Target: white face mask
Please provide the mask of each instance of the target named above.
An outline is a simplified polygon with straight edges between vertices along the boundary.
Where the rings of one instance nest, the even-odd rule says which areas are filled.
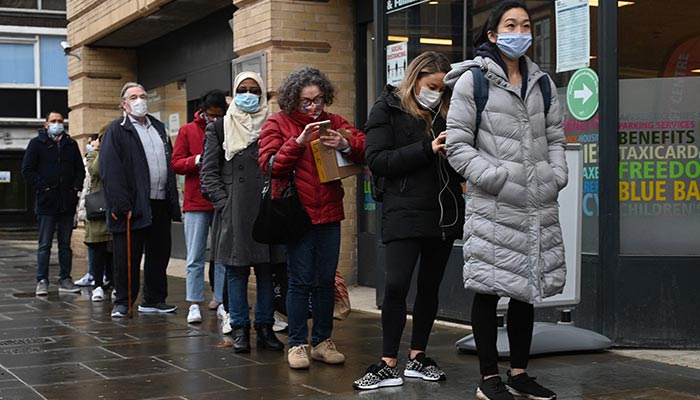
[[[437,91],[432,90],[425,87],[421,87],[420,91],[416,98],[420,105],[426,108],[431,109],[435,108],[436,106],[440,104],[441,100],[442,93]]]
[[[142,117],[147,114],[148,110],[147,100],[139,98],[129,103],[131,110],[130,114],[136,117]]]

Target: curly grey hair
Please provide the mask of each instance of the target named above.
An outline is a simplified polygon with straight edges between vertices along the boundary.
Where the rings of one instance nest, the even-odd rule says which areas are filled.
[[[314,85],[318,86],[324,97],[324,105],[332,105],[336,90],[326,75],[316,68],[309,67],[305,67],[289,74],[278,89],[278,104],[283,111],[290,114],[297,110],[300,105],[300,94],[303,88]]]

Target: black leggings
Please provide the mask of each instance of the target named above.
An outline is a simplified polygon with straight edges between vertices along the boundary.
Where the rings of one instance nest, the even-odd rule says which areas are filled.
[[[497,342],[497,306],[500,296],[477,293],[474,298],[472,309],[472,327],[478,355],[481,375],[486,376],[499,374],[497,362],[498,361]],[[507,331],[510,347],[510,364],[512,368],[526,369],[528,364],[530,347],[532,338],[534,315],[534,308],[532,304],[510,299],[507,314]]]
[[[114,284],[113,275],[112,253],[110,250],[110,242],[98,242],[96,243],[86,243],[87,246],[93,250],[93,258],[92,262],[94,282],[95,287],[103,287],[104,285],[103,276],[106,276],[107,281],[112,285]]]
[[[420,263],[417,282],[417,293],[413,309],[413,329],[411,343],[411,350],[425,350],[438,308],[438,292],[452,247],[453,240],[444,241],[438,238],[421,238],[417,239],[400,240],[389,242],[386,246],[386,273],[385,290],[382,311],[383,343],[383,357],[390,358],[397,358],[402,333],[405,326],[407,313],[406,300],[415,266],[420,255]]]

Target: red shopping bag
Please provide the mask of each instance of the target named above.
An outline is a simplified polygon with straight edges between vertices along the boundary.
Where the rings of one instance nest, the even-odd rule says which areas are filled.
[[[350,302],[349,295],[346,283],[340,272],[336,270],[335,281],[335,294],[334,315],[334,319],[340,320],[344,320],[349,314],[351,310],[351,306]]]

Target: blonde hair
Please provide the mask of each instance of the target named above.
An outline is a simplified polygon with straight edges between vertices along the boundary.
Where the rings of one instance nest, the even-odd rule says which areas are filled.
[[[451,67],[449,61],[445,55],[441,53],[432,51],[428,51],[421,54],[411,61],[406,70],[405,75],[399,86],[397,93],[402,105],[403,110],[417,119],[423,119],[426,123],[426,133],[429,132],[432,124],[433,117],[431,113],[420,106],[416,98],[415,91],[415,86],[416,82],[425,76],[441,72],[446,73],[450,71]],[[445,86],[439,112],[442,117],[446,118],[452,91],[448,86]]]

